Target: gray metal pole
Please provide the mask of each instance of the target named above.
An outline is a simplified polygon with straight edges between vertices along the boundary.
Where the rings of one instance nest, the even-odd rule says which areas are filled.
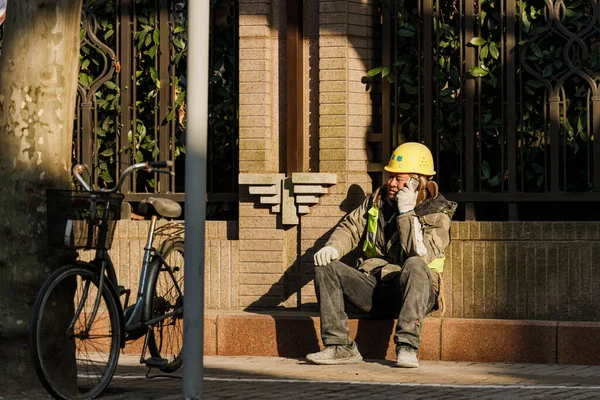
[[[187,112],[185,196],[185,268],[184,285],[185,291],[184,314],[184,330],[182,398],[192,400],[201,399],[203,388],[204,301],[204,262],[205,240],[207,151],[209,33],[210,4],[209,0],[188,0],[187,4],[188,8],[188,27]]]

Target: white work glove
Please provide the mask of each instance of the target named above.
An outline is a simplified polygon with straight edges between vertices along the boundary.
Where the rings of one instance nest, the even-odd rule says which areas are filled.
[[[400,189],[396,196],[397,203],[398,209],[401,214],[408,212],[414,209],[416,202],[417,198],[417,194],[416,190],[418,186],[418,182],[414,179],[410,179],[407,183],[402,189]]]
[[[314,256],[314,264],[317,266],[325,266],[329,264],[333,260],[338,259],[339,255],[338,250],[331,246],[325,246],[317,252]]]

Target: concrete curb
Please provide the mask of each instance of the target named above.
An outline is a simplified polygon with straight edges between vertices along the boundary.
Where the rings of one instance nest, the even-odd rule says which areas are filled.
[[[600,343],[597,339],[600,333],[600,323],[518,320],[461,319],[426,318],[423,325],[422,340],[419,356],[422,360],[493,362],[600,365]],[[316,313],[275,311],[269,312],[232,312],[208,311],[205,315],[205,336],[204,355],[242,356],[302,357],[321,348],[319,318]],[[394,320],[356,318],[349,321],[352,339],[356,340],[364,359],[384,359],[393,360],[395,356],[395,346],[393,342]]]

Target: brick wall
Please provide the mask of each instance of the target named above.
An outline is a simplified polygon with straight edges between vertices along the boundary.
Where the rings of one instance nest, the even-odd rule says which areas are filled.
[[[446,317],[561,320],[573,320],[600,321],[600,311],[595,305],[596,294],[600,288],[600,277],[595,272],[595,262],[600,252],[600,224],[580,222],[455,222],[452,226],[452,242],[444,272],[444,282],[446,290]]]
[[[448,250],[443,279],[445,287],[446,312],[444,318],[468,318],[582,321],[600,321],[600,311],[596,305],[595,296],[600,290],[600,277],[596,272],[596,260],[600,253],[600,222],[453,222],[451,230],[452,242]],[[284,272],[287,268],[282,229],[259,211],[254,219],[248,219],[244,227],[234,222],[208,221],[206,228],[205,269],[205,303],[208,310],[242,310],[250,306],[271,308],[279,305],[294,309],[296,302],[284,303],[290,295],[284,284]],[[137,290],[148,221],[119,221],[112,248],[110,252],[121,284],[132,289],[133,294]],[[314,290],[308,258],[313,258],[310,249],[306,256],[306,273],[302,282],[305,309],[314,309]],[[324,218],[320,227],[304,228],[301,246],[312,249],[314,242],[310,234],[331,231],[330,219]],[[260,248],[277,257],[266,262],[252,260],[264,258]],[[85,251],[80,258],[89,259],[93,254]]]
[[[238,302],[239,272],[239,247],[237,222],[225,221],[207,221],[206,226],[205,257],[205,305],[206,309],[235,310],[239,309]],[[138,288],[144,249],[147,238],[147,233],[150,225],[149,221],[128,221],[122,220],[118,222],[110,254],[120,284],[131,290],[130,304],[134,301]],[[86,261],[94,257],[92,251],[82,251],[79,258]],[[154,243],[155,248],[160,245],[161,238],[157,237]]]

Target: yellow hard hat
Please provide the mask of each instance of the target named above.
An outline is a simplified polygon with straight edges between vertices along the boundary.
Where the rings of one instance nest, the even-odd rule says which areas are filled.
[[[412,173],[429,176],[435,175],[433,156],[428,148],[423,144],[415,142],[406,142],[395,149],[388,163],[384,168],[387,171],[393,173]]]

